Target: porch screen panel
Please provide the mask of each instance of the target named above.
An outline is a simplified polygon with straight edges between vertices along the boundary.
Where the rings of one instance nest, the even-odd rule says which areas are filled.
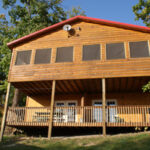
[[[148,42],[146,41],[141,41],[139,42],[129,42],[130,52],[130,57],[133,58],[145,57],[149,57],[150,55],[148,44]]]
[[[106,59],[109,59],[107,60],[112,59],[124,59],[125,58],[125,54],[124,43],[109,43],[111,44],[106,44]]]
[[[56,61],[57,62],[73,62],[73,47],[59,47],[58,49],[57,47]]]
[[[85,45],[83,46],[82,55],[82,59],[83,61],[94,60],[100,60],[100,45],[98,44],[94,45]]]
[[[35,64],[45,64],[50,63],[51,59],[51,49],[40,49],[36,50],[34,65]]]
[[[18,51],[17,53],[16,62],[15,60],[15,65],[23,65],[30,64],[31,54],[32,51],[30,50],[26,50],[28,51]]]

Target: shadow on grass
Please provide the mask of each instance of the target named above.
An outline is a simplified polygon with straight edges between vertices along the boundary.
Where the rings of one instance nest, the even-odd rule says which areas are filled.
[[[9,146],[4,146],[0,147],[1,150],[44,150],[36,146],[31,146],[23,144],[19,144],[13,145],[13,144]]]
[[[21,143],[16,140],[14,142],[10,140],[5,141],[2,143],[0,143],[0,150],[150,150],[149,142],[150,140],[150,135],[148,134],[141,134],[143,135],[130,136],[110,137],[103,138],[99,137],[95,138],[91,138],[85,139],[87,138],[79,139],[74,139],[62,140],[60,139],[48,141],[49,140],[38,140],[40,139],[34,140],[25,140]]]
[[[21,142],[20,138],[5,137],[1,143],[0,141],[0,150],[42,150],[42,149],[34,145],[28,145],[28,143],[26,144],[19,143],[20,140]]]

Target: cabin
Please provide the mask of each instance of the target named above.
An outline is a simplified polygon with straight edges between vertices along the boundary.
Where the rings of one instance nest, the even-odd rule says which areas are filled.
[[[150,93],[144,93],[141,88],[150,81],[150,28],[146,27],[105,20],[81,16],[77,16],[53,25],[8,43],[8,47],[12,50],[12,56],[8,79],[8,86],[2,128],[3,129],[5,125],[13,127],[48,127],[48,136],[50,139],[52,132],[52,127],[80,127],[81,129],[85,127],[97,127],[101,128],[105,136],[107,127],[150,127]],[[27,96],[25,107],[7,107],[10,87],[10,84],[19,89]]]

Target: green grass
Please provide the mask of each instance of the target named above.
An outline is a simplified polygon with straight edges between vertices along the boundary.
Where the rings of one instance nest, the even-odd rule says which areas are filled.
[[[44,139],[24,139],[24,140],[19,137],[14,137],[16,136],[10,137],[5,137],[3,142],[0,143],[0,150],[47,150],[94,150],[150,150],[150,133],[141,133],[139,134],[135,134],[111,136],[104,137],[100,136],[97,136],[88,138],[82,137],[74,139],[67,139],[63,138],[57,139],[52,139],[51,141]]]

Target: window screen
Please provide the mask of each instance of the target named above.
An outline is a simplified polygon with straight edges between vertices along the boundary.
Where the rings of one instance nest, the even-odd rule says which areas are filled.
[[[139,42],[129,42],[130,50],[130,57],[132,58],[145,57],[149,57],[150,56],[149,52],[148,43],[147,41],[141,41]]]
[[[83,61],[92,60],[100,60],[100,45],[98,44],[96,45],[84,45],[83,48],[83,54],[82,59]]]
[[[43,64],[50,63],[51,57],[51,49],[40,49],[36,50],[34,65],[35,64]]]
[[[111,44],[106,44],[106,59],[121,59],[125,58],[125,54],[124,43],[109,43]]]
[[[31,52],[31,50],[26,50],[28,51],[18,51],[17,54],[15,65],[23,65],[30,64]]]
[[[61,48],[57,48],[56,61],[57,62],[72,62],[73,60],[73,47],[59,47]]]

